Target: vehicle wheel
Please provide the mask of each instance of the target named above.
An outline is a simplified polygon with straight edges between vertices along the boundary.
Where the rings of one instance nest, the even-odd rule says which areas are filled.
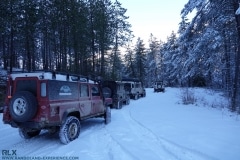
[[[117,109],[122,109],[123,103],[122,99],[121,101],[119,101],[117,105]]]
[[[129,105],[130,103],[130,97],[127,97],[126,101],[126,105]]]
[[[22,138],[27,139],[29,139],[36,136],[40,134],[41,130],[31,130],[24,128],[19,128],[19,134]]]
[[[145,91],[142,95],[142,97],[146,97],[146,93]]]
[[[11,100],[9,109],[12,119],[18,122],[24,122],[29,120],[33,118],[35,115],[37,111],[37,102],[36,98],[31,92],[25,91],[21,91],[16,93],[15,94]]]
[[[139,97],[138,92],[136,95],[135,93],[134,100],[137,100]]]
[[[104,117],[105,120],[105,124],[109,124],[111,121],[111,110],[109,106],[108,107],[107,105],[106,110]]]
[[[64,123],[60,128],[59,134],[60,140],[63,144],[67,144],[72,141],[76,139],[76,137],[77,139],[80,133],[80,127],[81,129],[80,121],[78,120],[79,119],[73,116],[69,116],[71,117],[68,117]]]

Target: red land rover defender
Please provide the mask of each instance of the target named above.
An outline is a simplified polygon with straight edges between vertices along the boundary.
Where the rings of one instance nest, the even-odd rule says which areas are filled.
[[[4,107],[3,118],[4,123],[12,126],[13,127],[19,128],[20,135],[25,138],[30,138],[38,135],[42,129],[46,129],[50,131],[59,131],[59,136],[62,143],[66,144],[72,141],[78,137],[80,133],[80,121],[94,117],[102,117],[105,119],[105,123],[108,124],[111,120],[111,113],[110,106],[112,103],[112,98],[104,98],[101,89],[101,85],[93,81],[90,81],[86,78],[80,78],[80,76],[73,76],[66,74],[58,74],[50,72],[35,72],[33,73],[20,73],[10,74],[7,85],[7,89],[6,106]]]

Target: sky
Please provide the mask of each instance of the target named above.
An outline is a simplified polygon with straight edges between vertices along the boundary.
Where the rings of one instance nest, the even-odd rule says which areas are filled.
[[[178,25],[181,21],[181,14],[180,16],[181,11],[184,7],[184,5],[189,1],[187,0],[119,0],[119,1],[122,5],[123,8],[127,9],[126,16],[130,16],[128,20],[132,27],[133,34],[135,35],[136,39],[139,37],[144,40],[145,43],[147,43],[151,33],[159,40],[166,41],[167,37],[174,31],[176,33],[178,29]]]

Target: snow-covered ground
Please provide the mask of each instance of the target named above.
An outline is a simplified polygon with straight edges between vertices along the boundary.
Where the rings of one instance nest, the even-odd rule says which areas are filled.
[[[154,93],[152,89],[147,89],[147,96],[138,100],[131,100],[130,105],[124,107],[120,110],[112,109],[112,122],[106,126],[101,118],[90,119],[81,123],[82,126],[80,135],[78,139],[66,145],[61,144],[57,134],[52,135],[46,132],[42,131],[40,135],[34,138],[27,140],[22,139],[18,134],[18,130],[0,122],[0,150],[1,152],[0,159],[6,158],[5,153],[6,150],[23,159],[37,159],[86,160],[180,160],[240,160],[240,116],[232,114],[223,108],[227,103],[225,99],[221,97],[221,94],[202,89],[194,89],[193,93],[198,101],[192,105],[181,105],[181,90],[176,88],[166,88],[166,93]],[[2,113],[0,117],[2,120]]]

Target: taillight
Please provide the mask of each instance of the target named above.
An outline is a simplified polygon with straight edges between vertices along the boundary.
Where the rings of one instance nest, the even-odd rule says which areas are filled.
[[[9,86],[8,94],[7,98],[8,96],[8,99],[12,98],[12,86]]]

